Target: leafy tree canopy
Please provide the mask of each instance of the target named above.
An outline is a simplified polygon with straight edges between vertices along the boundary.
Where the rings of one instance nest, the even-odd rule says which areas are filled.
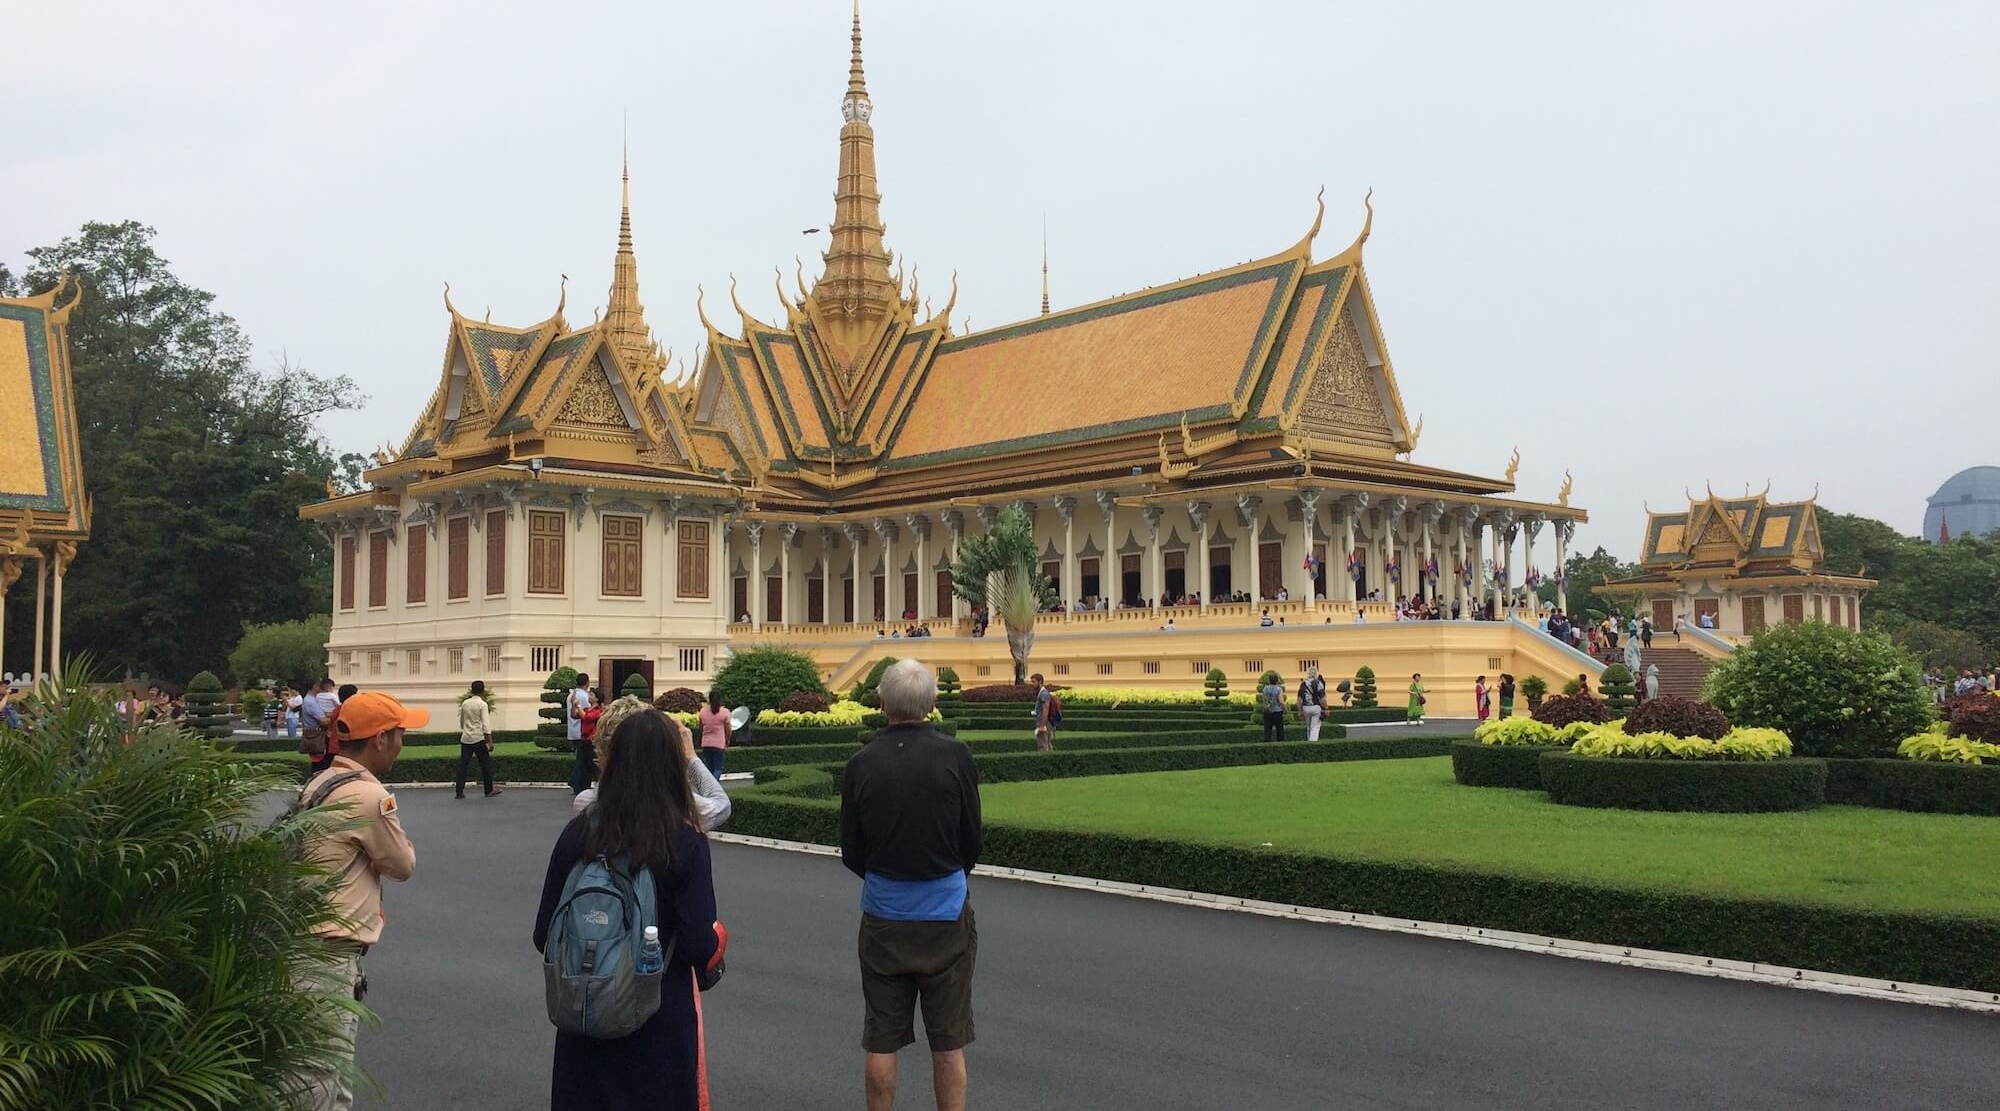
[[[325,672],[326,652],[331,623],[329,615],[316,615],[305,619],[246,626],[241,639],[228,656],[229,671],[240,684],[251,684],[266,680],[297,684],[308,683]]]
[[[1989,658],[2000,641],[2000,539],[1963,537],[1942,545],[1899,533],[1882,522],[1852,515],[1822,511],[1818,513],[1827,569],[1845,573],[1863,573],[1879,582],[1863,604],[1864,625],[1871,630],[1895,632],[1916,621],[1963,633],[1975,640]]]
[[[29,269],[19,278],[0,270],[0,283],[31,290],[49,288],[66,272],[80,278],[84,291],[68,327],[83,464],[93,505],[93,537],[82,546],[65,582],[65,650],[90,653],[113,669],[172,677],[224,666],[245,624],[295,621],[327,606],[332,589],[326,541],[296,519],[297,505],[320,496],[340,465],[314,426],[318,416],[362,401],[348,377],[313,374],[281,357],[269,371],[253,368],[249,340],[212,294],[183,283],[154,248],[154,229],[127,221],[85,224],[77,235],[28,251]],[[32,639],[33,576],[22,576],[11,594],[9,643],[24,660]]]

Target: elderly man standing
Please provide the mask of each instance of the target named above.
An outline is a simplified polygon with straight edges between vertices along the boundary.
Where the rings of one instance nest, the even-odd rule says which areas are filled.
[[[967,747],[926,724],[937,695],[936,676],[917,660],[904,659],[885,670],[877,690],[889,724],[848,761],[841,785],[840,823],[842,862],[863,880],[859,954],[863,985],[866,1104],[870,1111],[890,1111],[895,1102],[898,1050],[915,1042],[913,1013],[921,1001],[939,1111],[960,1111],[965,1105],[967,1081],[963,1048],[974,1039],[971,989],[978,937],[967,891],[968,874],[980,854],[982,833],[977,771]]]

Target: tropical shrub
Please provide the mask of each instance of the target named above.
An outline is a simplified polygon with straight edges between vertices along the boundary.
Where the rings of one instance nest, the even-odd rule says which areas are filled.
[[[1519,685],[1519,693],[1528,706],[1531,712],[1539,705],[1545,696],[1548,688],[1546,680],[1539,676],[1531,674],[1523,679]]]
[[[212,672],[204,671],[197,674],[189,681],[185,694],[185,724],[187,729],[207,738],[216,739],[227,737],[231,734],[231,714],[220,680]]]
[[[1912,760],[1969,764],[2000,764],[2000,744],[1978,740],[1968,736],[1952,736],[1933,730],[1911,736],[1900,743],[1897,750],[1900,757]]]
[[[1371,667],[1363,666],[1356,671],[1353,687],[1353,706],[1357,708],[1373,708],[1379,705],[1376,676]]]
[[[1769,628],[1714,667],[1707,680],[1707,700],[1736,724],[1780,729],[1791,737],[1802,755],[1845,757],[1890,756],[1902,739],[1923,729],[1931,719],[1931,708],[1914,658],[1881,635],[1856,632],[1822,622],[1806,622]]]
[[[1562,727],[1578,721],[1600,724],[1610,721],[1610,715],[1604,702],[1592,696],[1580,694],[1568,694],[1546,699],[1532,710],[1533,719],[1555,727]]]
[[[776,709],[782,711],[800,713],[818,713],[828,711],[830,703],[826,697],[815,692],[807,691],[795,691],[784,699]]]
[[[1070,690],[1062,696],[1066,706],[1095,706],[1132,708],[1153,707],[1194,707],[1212,704],[1211,694],[1205,687],[1201,690],[1158,689],[1134,687],[1107,687],[1094,686]],[[1231,694],[1225,690],[1221,702],[1234,706],[1252,706],[1256,697],[1248,691]],[[1051,689],[1058,689],[1054,683]]]
[[[1474,731],[1473,737],[1481,744],[1499,746],[1546,746],[1558,744],[1557,729],[1552,725],[1534,718],[1515,717],[1483,722]]]
[[[1987,694],[1960,699],[1951,708],[1949,720],[1949,735],[1956,737],[1965,737],[1984,742],[2000,742],[2000,698]]]
[[[653,700],[654,707],[664,713],[695,713],[706,703],[702,692],[686,687],[675,687],[667,690]]]
[[[1603,726],[1593,728],[1575,741],[1570,751],[1581,756],[1651,759],[1764,761],[1782,759],[1791,755],[1793,748],[1790,738],[1778,730],[1754,727],[1733,729],[1716,739],[1657,732],[1629,733],[1629,720],[1625,729]]]
[[[280,1111],[294,1106],[295,1076],[334,1064],[328,1049],[354,1004],[350,985],[320,983],[332,952],[310,932],[333,918],[328,879],[302,861],[301,840],[323,815],[266,825],[265,796],[296,784],[287,762],[245,759],[192,737],[170,724],[145,727],[123,744],[122,724],[108,696],[90,694],[80,671],[42,688],[47,698],[31,734],[0,729],[0,978],[0,1108],[232,1109]]]
[[[802,651],[778,645],[763,645],[746,648],[731,655],[719,668],[710,687],[725,707],[749,706],[756,709],[775,707],[796,690],[828,694],[812,656]]]
[[[1210,667],[1204,681],[1204,696],[1210,703],[1219,707],[1225,702],[1229,695],[1227,675],[1221,668]]]
[[[1582,681],[1579,679],[1570,679],[1564,683],[1561,692],[1562,696],[1574,696],[1582,693]]]
[[[634,672],[621,684],[619,693],[624,696],[633,696],[645,702],[651,699],[651,684],[642,673]]]
[[[1622,663],[1608,665],[1600,676],[1600,689],[1604,696],[1607,710],[1615,717],[1622,717],[1633,708],[1636,682],[1630,670]]]
[[[254,724],[259,723],[264,708],[268,700],[260,690],[246,689],[240,698],[240,709],[244,722]]]
[[[780,709],[765,709],[757,713],[753,723],[758,726],[791,727],[861,726],[869,711],[861,703],[846,699],[831,703],[822,711],[796,711]]]
[[[1277,671],[1267,669],[1260,675],[1258,683],[1259,688],[1275,684],[1283,686],[1283,679]]]
[[[574,688],[577,673],[574,668],[564,666],[553,670],[545,681],[538,697],[542,707],[537,711],[538,722],[534,737],[537,747],[559,751],[569,751],[573,748],[567,737],[567,717],[564,703],[570,691]]]
[[[1639,705],[1627,716],[1623,728],[1628,734],[1665,733],[1681,737],[1721,738],[1730,731],[1731,723],[1723,713],[1707,703],[1670,695],[1664,695]]]

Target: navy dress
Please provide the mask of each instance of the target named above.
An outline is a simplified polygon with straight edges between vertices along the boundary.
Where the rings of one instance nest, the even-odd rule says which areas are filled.
[[[658,918],[664,944],[674,938],[674,951],[662,981],[661,1009],[636,1032],[619,1040],[597,1039],[557,1032],[551,1083],[551,1111],[699,1111],[702,1076],[701,1042],[692,968],[706,965],[719,946],[713,925],[717,917],[707,837],[691,826],[681,830],[674,866],[653,868]],[[589,817],[581,814],[566,826],[551,856],[533,934],[537,954],[544,948],[551,920],[571,869],[582,859]]]

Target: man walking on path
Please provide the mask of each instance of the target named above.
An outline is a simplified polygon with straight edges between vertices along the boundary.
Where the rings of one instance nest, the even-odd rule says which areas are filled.
[[[921,1002],[939,1111],[963,1111],[967,1084],[963,1049],[974,1037],[971,991],[978,939],[966,882],[981,850],[982,830],[977,772],[967,746],[926,724],[936,700],[936,676],[918,660],[904,659],[885,670],[877,690],[889,724],[848,761],[841,782],[840,826],[842,863],[863,879],[859,956],[863,986],[866,1107],[871,1111],[891,1111],[895,1103],[897,1051],[915,1041],[913,1012]]]
[[[1030,675],[1030,681],[1037,689],[1035,701],[1035,743],[1038,751],[1053,751],[1053,732],[1059,722],[1059,705],[1053,692],[1049,690],[1041,673]]]
[[[463,799],[469,760],[476,756],[480,766],[485,795],[489,798],[504,792],[495,786],[492,759],[493,740],[489,722],[489,708],[485,700],[485,686],[482,680],[473,680],[469,696],[459,705],[460,740],[461,746],[455,778],[455,798]]]
[[[576,754],[569,782],[573,795],[578,794],[591,785],[595,772],[596,764],[592,742],[583,736],[583,715],[595,703],[588,685],[588,676],[580,671],[576,676],[573,688],[566,697],[565,712],[567,735]]]
[[[430,721],[427,710],[407,708],[386,694],[372,691],[355,695],[342,705],[330,733],[331,767],[308,780],[299,795],[303,808],[334,807],[333,821],[313,834],[307,845],[308,858],[339,879],[333,902],[336,918],[313,929],[334,955],[330,975],[338,985],[349,985],[357,1002],[365,995],[367,984],[360,961],[383,931],[382,879],[405,881],[414,873],[415,850],[400,825],[395,800],[378,779],[393,767],[402,748],[404,730],[421,728]],[[351,1076],[358,1015],[345,1013],[338,1051],[343,1061],[334,1071],[308,1076],[305,1107],[313,1111],[344,1111],[354,1106]]]
[[[1298,697],[1300,715],[1305,724],[1307,742],[1313,742],[1319,739],[1325,706],[1327,689],[1316,665],[1310,665],[1306,671],[1306,675],[1299,688]]]

